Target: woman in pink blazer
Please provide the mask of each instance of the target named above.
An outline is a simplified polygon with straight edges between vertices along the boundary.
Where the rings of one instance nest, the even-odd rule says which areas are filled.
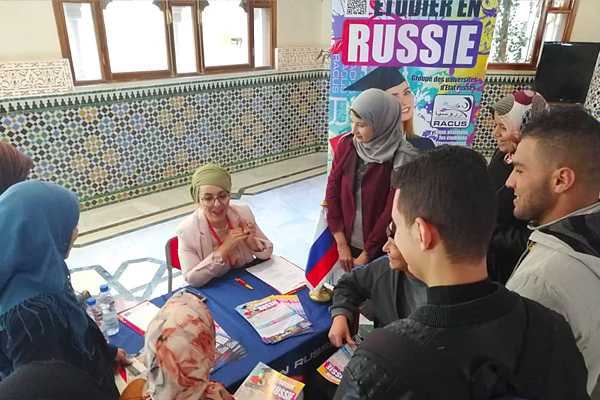
[[[184,220],[177,228],[179,243],[178,253],[185,281],[195,287],[203,286],[213,278],[223,275],[232,268],[242,267],[256,259],[268,259],[272,255],[273,245],[256,224],[253,213],[246,204],[230,204],[231,179],[229,173],[218,165],[208,164],[197,169],[193,176],[190,191],[193,198],[201,206],[198,210]]]

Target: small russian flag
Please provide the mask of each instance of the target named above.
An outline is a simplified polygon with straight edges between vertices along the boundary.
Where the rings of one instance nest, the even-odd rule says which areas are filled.
[[[325,207],[321,207],[321,211],[317,222],[313,236],[313,243],[309,251],[307,263],[305,271],[305,275],[308,286],[313,290],[321,287],[338,262],[339,257],[335,240],[327,224]]]

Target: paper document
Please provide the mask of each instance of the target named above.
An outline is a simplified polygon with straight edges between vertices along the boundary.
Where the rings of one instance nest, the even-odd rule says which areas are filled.
[[[304,270],[284,258],[274,254],[270,259],[252,267],[246,269],[246,271],[255,276],[280,293],[285,294],[293,291],[305,285],[305,281]]]
[[[144,335],[150,323],[160,310],[160,308],[148,301],[145,301],[119,314],[119,319],[124,323],[141,334]]]

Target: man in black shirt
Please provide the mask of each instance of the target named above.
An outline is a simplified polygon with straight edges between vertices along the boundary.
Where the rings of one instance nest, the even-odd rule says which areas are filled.
[[[396,191],[392,215],[396,227],[395,242],[408,264],[409,272],[428,285],[426,304],[418,308],[407,318],[396,321],[382,329],[375,329],[357,350],[344,372],[335,400],[376,399],[492,399],[504,396],[515,396],[528,399],[587,399],[586,383],[587,371],[568,324],[560,315],[489,280],[486,267],[486,255],[494,227],[495,213],[495,192],[487,172],[485,160],[474,151],[460,147],[442,146],[423,154],[398,170],[392,181]]]

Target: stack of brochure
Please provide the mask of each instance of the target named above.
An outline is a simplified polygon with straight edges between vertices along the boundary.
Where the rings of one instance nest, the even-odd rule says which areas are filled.
[[[236,307],[236,311],[250,323],[260,336],[263,341],[268,344],[274,344],[292,336],[301,335],[313,332],[312,324],[308,320],[305,312],[297,296],[270,296],[263,299],[249,302]]]
[[[213,368],[211,372],[214,372],[223,366],[228,363],[242,358],[246,356],[246,351],[241,344],[230,337],[223,328],[220,327],[216,321],[214,322],[215,328],[215,359]]]
[[[304,319],[308,320],[306,313],[297,295],[273,295],[268,297],[269,299],[273,299],[277,300],[281,303],[285,304],[288,307],[294,311]],[[312,333],[313,331],[312,324],[305,333]]]

